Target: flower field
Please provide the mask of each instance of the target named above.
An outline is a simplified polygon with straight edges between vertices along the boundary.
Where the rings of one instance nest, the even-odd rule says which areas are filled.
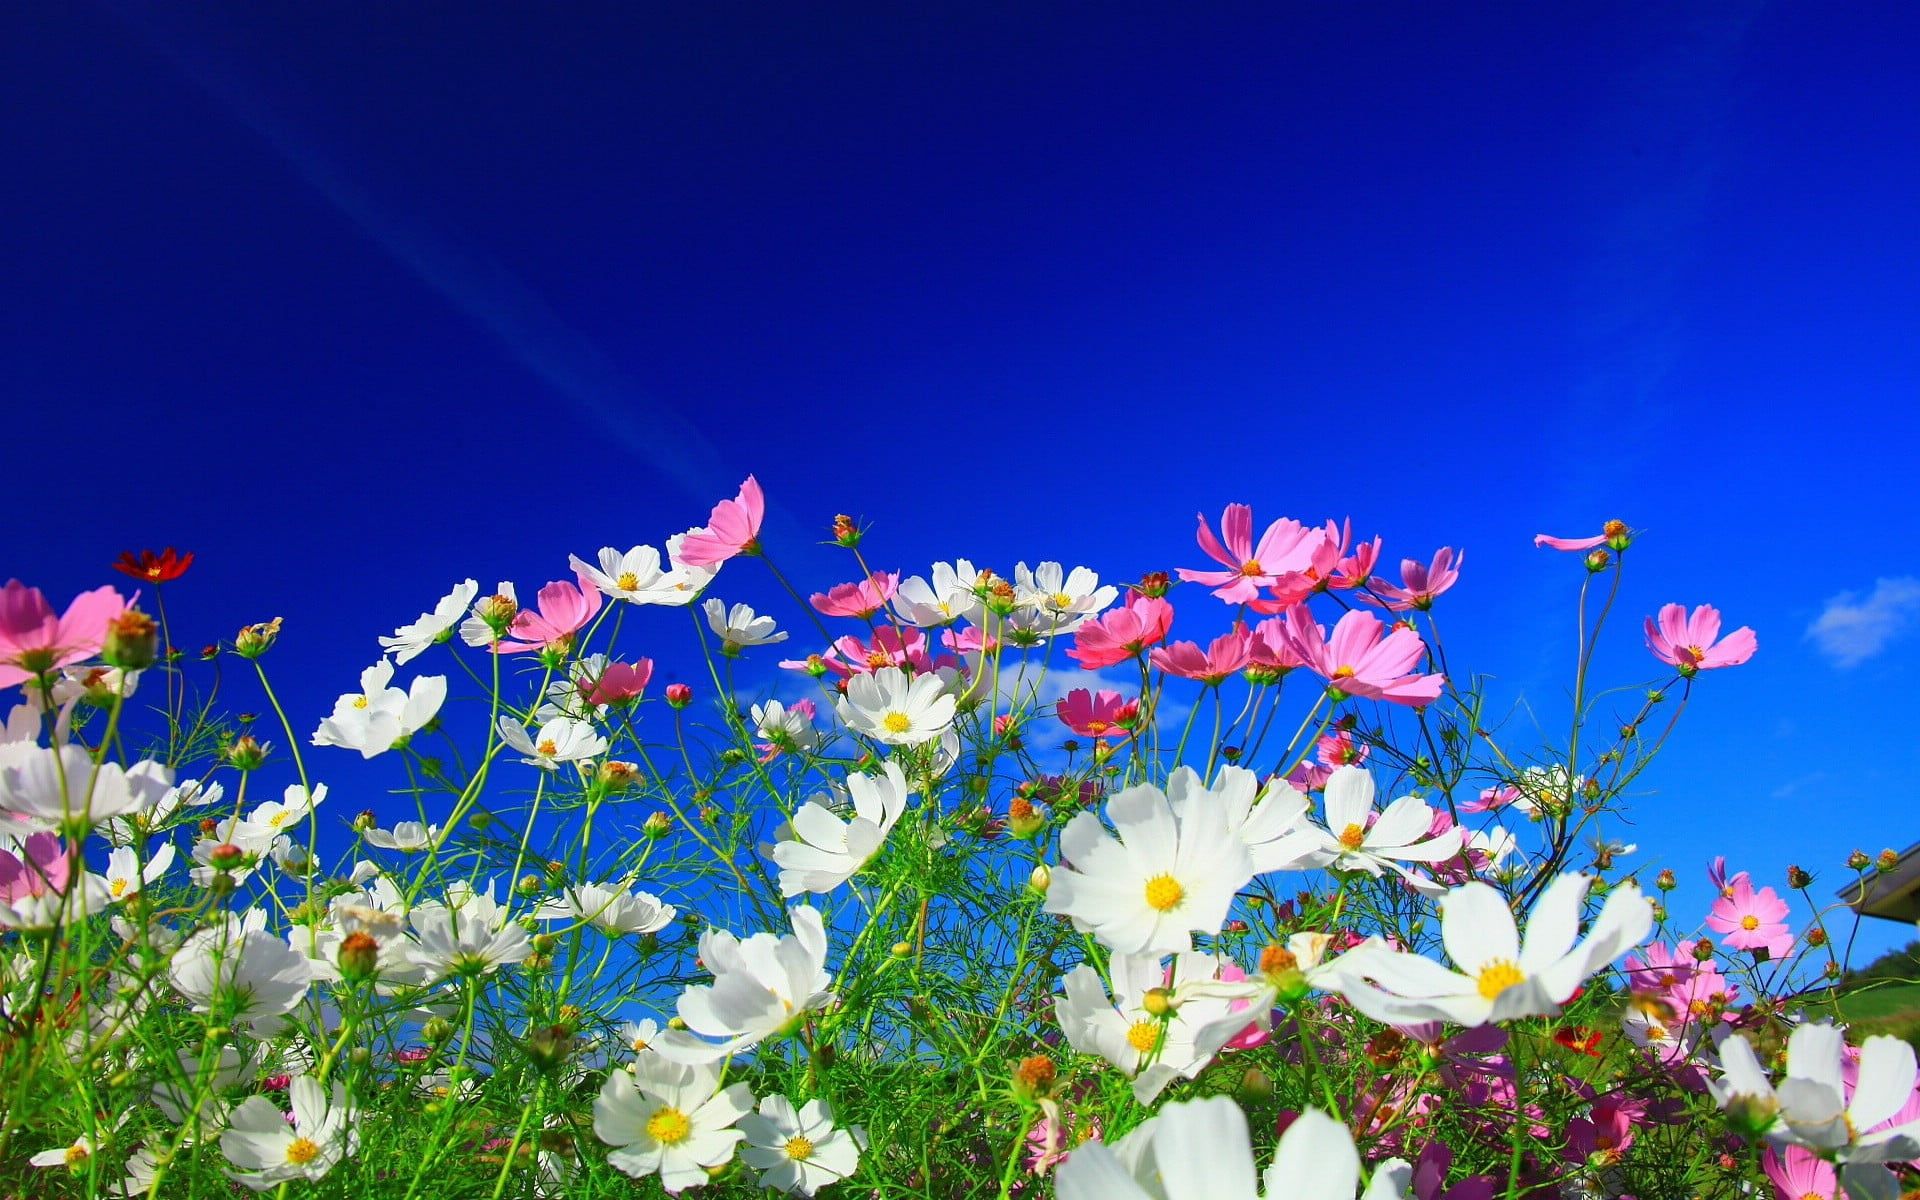
[[[1395,565],[1344,522],[1259,521],[1241,504],[1200,522],[1192,557],[1122,583],[1055,562],[895,571],[850,517],[824,525],[847,567],[838,579],[790,582],[762,537],[764,500],[753,478],[687,532],[572,558],[539,588],[464,580],[405,625],[332,630],[375,660],[327,714],[288,711],[275,687],[278,619],[216,631],[171,625],[166,598],[194,586],[192,554],[129,552],[119,582],[64,599],[14,581],[0,595],[0,685],[16,691],[0,750],[0,1190],[24,1196],[600,1197],[657,1195],[1241,1200],[1903,1196],[1920,1184],[1920,1091],[1908,1042],[1849,1029],[1839,988],[1853,915],[1824,897],[1877,865],[1867,853],[1767,880],[1718,861],[1706,911],[1669,911],[1672,872],[1644,878],[1619,836],[1688,708],[1757,652],[1756,635],[1627,576],[1636,532],[1622,523],[1538,540],[1538,571],[1565,590],[1569,719],[1549,736],[1491,713],[1482,665],[1449,661],[1441,624],[1467,556],[1453,547]],[[1643,677],[1597,679],[1596,648],[1607,637],[1645,641]],[[767,572],[791,603],[764,613],[728,597],[729,578]],[[384,809],[341,798],[340,775],[373,770],[384,780]],[[656,683],[656,662],[700,683]]]

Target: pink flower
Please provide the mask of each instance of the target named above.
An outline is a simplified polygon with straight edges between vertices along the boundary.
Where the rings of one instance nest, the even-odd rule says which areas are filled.
[[[1139,719],[1139,706],[1137,700],[1128,700],[1120,692],[1108,690],[1091,693],[1086,688],[1070,690],[1057,706],[1056,713],[1060,720],[1075,732],[1085,736],[1123,738],[1131,736],[1133,724]]]
[[[601,607],[602,597],[598,589],[584,573],[579,573],[575,584],[562,581],[550,582],[537,593],[537,611],[523,608],[517,613],[508,630],[511,639],[494,643],[494,653],[507,654],[560,648],[569,643],[573,635],[590,621]]]
[[[1771,959],[1779,959],[1791,952],[1796,939],[1784,920],[1790,908],[1770,887],[1755,892],[1745,872],[1731,880],[1728,891],[1711,908],[1705,922],[1710,929],[1722,935],[1726,946],[1742,950],[1765,950]]]
[[[1173,606],[1163,599],[1137,595],[1126,604],[1080,626],[1075,633],[1075,645],[1066,652],[1085,669],[1096,670],[1132,659],[1146,649],[1163,641],[1169,630],[1174,613]]]
[[[57,617],[41,591],[11,579],[0,592],[0,688],[27,682],[45,673],[83,661],[100,651],[109,623],[124,612],[130,603],[109,585],[76,595],[64,614]]]
[[[1567,1140],[1566,1155],[1569,1160],[1599,1166],[1614,1166],[1634,1140],[1633,1120],[1644,1113],[1644,1102],[1636,1103],[1619,1096],[1606,1096],[1594,1102],[1589,1117],[1571,1119],[1566,1126]]]
[[[640,658],[635,663],[610,662],[597,679],[581,681],[582,695],[588,703],[596,707],[635,699],[642,694],[652,674],[653,664],[650,659]]]
[[[1564,538],[1543,534],[1536,534],[1533,544],[1537,547],[1547,547],[1562,551],[1579,552],[1589,550],[1604,543],[1609,539],[1605,533],[1585,538]]]
[[[1329,693],[1338,698],[1371,698],[1423,708],[1439,697],[1445,682],[1442,674],[1414,674],[1427,649],[1417,632],[1400,625],[1385,633],[1382,621],[1368,613],[1353,610],[1343,616],[1323,643],[1320,629],[1303,609],[1295,609],[1288,616],[1288,633],[1309,668],[1327,680]]]
[[[1350,731],[1341,730],[1337,733],[1321,736],[1316,743],[1316,763],[1301,762],[1287,777],[1289,783],[1299,791],[1316,791],[1322,789],[1333,771],[1341,766],[1364,764],[1371,749],[1366,743],[1356,743]]]
[[[1479,813],[1497,811],[1518,802],[1523,796],[1518,787],[1508,784],[1502,784],[1483,789],[1475,800],[1463,802],[1459,806],[1461,813]]]
[[[870,642],[851,635],[838,638],[821,658],[823,664],[841,679],[889,668],[908,668],[917,673],[926,673],[953,662],[948,656],[933,657],[925,631],[908,625],[903,631],[892,626],[882,626],[873,630]],[[794,669],[808,669],[807,660],[782,661],[781,666]]]
[[[1796,1145],[1788,1145],[1781,1147],[1767,1147],[1762,1159],[1762,1169],[1774,1185],[1779,1200],[1830,1200],[1838,1194],[1838,1181],[1835,1167],[1821,1159],[1815,1152]]]
[[[39,833],[26,838],[22,846],[23,858],[0,849],[0,903],[11,903],[28,897],[63,894],[71,877],[72,859],[60,840],[52,833]]]
[[[1332,570],[1327,573],[1327,585],[1334,589],[1349,589],[1361,587],[1368,582],[1382,550],[1382,539],[1377,536],[1368,542],[1363,542],[1354,547],[1351,555],[1347,552],[1351,539],[1351,520],[1340,526],[1335,554],[1336,562]],[[1334,527],[1329,521],[1328,529],[1330,542],[1334,537]]]
[[[1247,505],[1229,504],[1222,516],[1222,538],[1216,538],[1203,514],[1199,517],[1198,544],[1205,553],[1228,569],[1224,571],[1178,569],[1183,580],[1213,585],[1213,594],[1230,603],[1244,603],[1257,598],[1260,588],[1274,585],[1307,569],[1327,537],[1324,531],[1305,527],[1289,517],[1273,522],[1256,543],[1252,540],[1253,510]]]
[[[868,618],[885,606],[897,592],[897,574],[884,572],[874,572],[865,580],[837,585],[822,593],[813,594],[809,600],[817,610],[829,616]]]
[[[1265,1044],[1272,1039],[1272,1014],[1264,1011],[1256,1014],[1250,1014],[1250,1023],[1222,1045],[1223,1050],[1253,1049]],[[1226,962],[1218,971],[1216,978],[1222,982],[1235,983],[1244,981],[1249,977],[1244,969],[1234,962]],[[1251,1000],[1233,1000],[1229,1006],[1229,1012],[1241,1012],[1252,1008]]]
[[[689,566],[717,566],[741,554],[757,554],[759,549],[757,539],[764,516],[764,496],[755,478],[750,474],[742,485],[736,499],[720,501],[713,509],[706,527],[689,532],[680,546],[679,561]]]
[[[1251,632],[1250,663],[1272,673],[1282,675],[1291,670],[1305,665],[1305,661],[1287,633],[1287,622],[1282,617],[1272,617],[1255,625]]]
[[[1464,562],[1464,553],[1456,557],[1450,547],[1442,547],[1435,555],[1430,568],[1410,558],[1401,562],[1402,587],[1379,583],[1374,589],[1384,607],[1394,611],[1411,609],[1429,610],[1435,598],[1452,587],[1458,578],[1460,564]]]
[[[1251,637],[1243,627],[1237,627],[1215,639],[1204,652],[1196,643],[1184,641],[1170,643],[1152,650],[1149,657],[1153,665],[1171,675],[1217,685],[1246,666],[1251,659],[1252,647]]]
[[[1650,617],[1645,620],[1645,634],[1648,646],[1656,658],[1677,668],[1682,676],[1692,677],[1698,670],[1740,665],[1748,661],[1757,650],[1757,639],[1751,627],[1742,627],[1720,639],[1721,615],[1715,608],[1705,605],[1698,606],[1689,618],[1683,605],[1669,604],[1661,607],[1657,619]]]

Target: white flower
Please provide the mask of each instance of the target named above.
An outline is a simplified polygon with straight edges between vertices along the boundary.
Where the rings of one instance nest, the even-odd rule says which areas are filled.
[[[1017,602],[1031,611],[1048,617],[1041,631],[1046,637],[1071,632],[1102,610],[1114,603],[1118,596],[1118,589],[1112,586],[1100,586],[1098,574],[1085,567],[1076,567],[1069,573],[1057,562],[1047,561],[1030,570],[1024,561],[1015,568],[1014,587]]]
[[[947,693],[945,681],[933,673],[910,676],[902,669],[889,668],[850,677],[838,706],[839,715],[851,730],[890,745],[917,745],[939,736],[953,721],[956,709],[954,698]]]
[[[907,806],[911,794],[900,767],[888,761],[878,776],[851,774],[846,778],[856,815],[844,824],[822,797],[811,798],[794,812],[788,837],[782,839],[771,849],[771,856],[780,869],[780,885],[783,896],[830,892],[858,872],[879,848]]]
[[[1632,881],[1617,886],[1608,897],[1585,942],[1578,944],[1580,914],[1593,877],[1575,873],[1557,877],[1538,898],[1528,922],[1524,946],[1509,906],[1495,888],[1475,881],[1450,890],[1440,902],[1442,940],[1458,970],[1450,970],[1424,957],[1382,947],[1369,954],[1342,987],[1343,994],[1364,1014],[1394,1025],[1441,1019],[1467,1026],[1553,1013],[1587,978],[1644,938],[1652,926],[1652,907]],[[1380,987],[1367,984],[1360,975],[1373,979]]]
[[[58,831],[77,838],[94,826],[127,812],[153,810],[173,782],[171,769],[156,761],[144,760],[125,770],[116,763],[95,764],[87,751],[71,744],[52,748],[32,747],[0,769],[0,809],[13,814],[33,830]]]
[[[99,1151],[101,1144],[94,1135],[83,1133],[68,1145],[37,1152],[28,1159],[29,1164],[37,1168],[65,1167],[77,1174],[85,1175],[87,1171],[86,1161]],[[123,1112],[119,1119],[110,1127],[102,1132],[108,1136],[128,1119],[130,1112]]]
[[[1262,954],[1262,973],[1234,980],[1202,975],[1184,975],[1173,988],[1173,1000],[1183,1013],[1194,1000],[1231,1001],[1223,1014],[1193,1021],[1190,1037],[1196,1053],[1210,1057],[1251,1025],[1269,1029],[1272,1010],[1278,1003],[1293,1004],[1311,990],[1340,990],[1349,975],[1364,965],[1368,955],[1385,944],[1372,938],[1330,960],[1325,957],[1332,944],[1331,934],[1304,930],[1288,936],[1283,954],[1274,954],[1272,948]]]
[[[625,1022],[621,1029],[619,1040],[636,1055],[649,1051],[653,1042],[658,1036],[662,1027],[655,1018],[644,1018],[636,1022]]]
[[[1217,804],[1186,804],[1176,811],[1164,793],[1152,785],[1140,785],[1111,796],[1104,809],[1119,836],[1110,835],[1094,813],[1080,812],[1061,833],[1062,864],[1054,870],[1044,906],[1046,912],[1067,915],[1117,953],[1171,953],[1191,948],[1190,932],[1217,935],[1237,891],[1253,878],[1253,864],[1246,843],[1228,826],[1226,810]]]
[[[1210,790],[1202,784],[1199,774],[1190,767],[1181,766],[1171,774],[1167,787],[1168,798],[1177,813],[1189,805],[1220,807],[1225,811],[1227,825],[1247,844],[1255,874],[1321,866],[1327,861],[1318,834],[1307,821],[1308,799],[1279,778],[1273,779],[1263,791],[1254,772],[1235,766],[1222,766]]]
[[[936,563],[931,567],[932,583],[916,575],[900,582],[893,604],[900,616],[912,624],[925,628],[945,626],[962,619],[977,620],[983,608],[975,589],[980,579],[972,563],[964,558],[952,563]]]
[[[1172,994],[1160,955],[1114,954],[1108,963],[1115,994],[1110,1001],[1096,969],[1083,962],[1063,977],[1065,996],[1055,998],[1055,1017],[1075,1050],[1100,1056],[1134,1080],[1134,1095],[1141,1104],[1148,1104],[1176,1078],[1193,1078],[1211,1061],[1219,1047],[1197,1048],[1195,1031],[1229,1014],[1233,1003],[1224,999],[1196,999],[1174,1006],[1162,1016],[1148,1010],[1149,993]],[[1215,979],[1222,963],[1212,955],[1186,950],[1174,958],[1173,983]],[[1240,1029],[1267,1015],[1248,1008],[1237,1017]]]
[[[808,1102],[796,1112],[792,1102],[781,1094],[762,1098],[757,1113],[744,1116],[739,1123],[747,1141],[740,1154],[748,1166],[760,1172],[759,1186],[789,1194],[812,1196],[819,1189],[849,1177],[857,1167],[864,1137],[861,1131],[836,1128],[832,1122],[832,1111],[827,1101],[818,1098]]]
[[[478,582],[470,578],[458,584],[428,612],[422,614],[411,623],[397,628],[392,636],[383,636],[377,639],[383,650],[391,654],[396,663],[404,665],[434,644],[449,640],[454,628],[478,594]]]
[[[636,604],[685,605],[712,578],[713,572],[700,568],[688,568],[675,562],[663,570],[661,553],[651,545],[637,545],[623,553],[612,547],[604,547],[598,553],[598,567],[591,566],[576,556],[570,557],[570,564],[577,574],[589,581],[608,597]],[[679,537],[669,542],[670,550],[677,550]]]
[[[1059,1200],[1253,1200],[1261,1193],[1269,1200],[1353,1200],[1360,1176],[1360,1160],[1346,1126],[1317,1110],[1307,1109],[1288,1127],[1262,1180],[1264,1192],[1256,1193],[1256,1178],[1246,1118],[1237,1105],[1225,1096],[1172,1103],[1110,1147],[1096,1140],[1079,1146],[1054,1172]],[[1388,1200],[1406,1195],[1397,1178],[1395,1159],[1378,1167],[1366,1200]]]
[[[727,931],[709,930],[703,933],[698,944],[700,960],[714,976],[713,984],[687,986],[678,999],[677,1010],[687,1030],[670,1030],[655,1043],[654,1051],[675,1061],[698,1064],[711,1063],[752,1046],[832,999],[830,976],[826,970],[827,939],[820,914],[808,905],[789,910],[794,932],[778,937],[766,932],[755,933],[743,942]],[[723,1039],[716,1044],[705,1038]]]
[[[176,855],[172,843],[163,842],[143,867],[138,861],[134,850],[130,847],[117,848],[110,853],[105,878],[106,894],[113,900],[121,900],[141,891],[144,885],[160,878],[171,865]]]
[[[204,1133],[224,1123],[229,1108],[223,1094],[256,1074],[257,1063],[229,1044],[209,1061],[204,1060],[198,1048],[179,1051],[170,1069],[151,1070],[158,1064],[148,1064],[152,1073],[159,1076],[151,1092],[151,1100],[169,1121],[182,1126],[197,1123]]]
[[[1438,836],[1428,837],[1435,810],[1412,794],[1396,801],[1369,823],[1374,816],[1375,786],[1366,768],[1349,765],[1334,769],[1325,786],[1323,799],[1327,828],[1316,829],[1328,867],[1335,870],[1359,870],[1377,876],[1387,869],[1411,878],[1399,861],[1442,862],[1459,854],[1464,835],[1456,825]]]
[[[819,747],[820,736],[812,721],[813,712],[810,701],[788,706],[777,700],[769,700],[762,704],[752,704],[749,713],[750,723],[768,751],[767,760],[779,752],[808,753]]]
[[[459,628],[460,637],[465,644],[478,648],[490,647],[498,639],[493,627],[482,617],[482,611],[497,599],[517,605],[517,595],[513,584],[509,581],[501,581],[493,593],[479,599]]]
[[[455,974],[470,977],[493,973],[502,965],[523,962],[532,951],[530,934],[492,898],[491,883],[486,893],[448,891],[447,903],[437,902],[416,906],[409,915],[412,936],[409,957],[435,981]]]
[[[384,658],[361,673],[362,692],[340,695],[331,716],[324,720],[312,735],[311,743],[320,746],[339,746],[359,751],[367,759],[383,753],[426,726],[437,714],[447,695],[447,682],[445,676],[417,676],[405,690],[390,686],[394,670],[392,662]]]
[[[506,744],[523,755],[521,761],[544,770],[556,770],[559,764],[593,758],[607,750],[609,744],[587,722],[567,717],[555,717],[541,725],[536,735],[531,736],[512,716],[502,716],[499,720],[499,731]]]
[[[665,1190],[673,1194],[708,1182],[707,1168],[727,1163],[744,1134],[733,1126],[749,1112],[754,1098],[744,1082],[716,1091],[720,1073],[712,1067],[673,1063],[645,1054],[631,1071],[611,1071],[594,1103],[594,1132],[600,1140],[616,1148],[607,1156],[612,1166],[635,1179],[658,1173]]]
[[[261,1096],[249,1097],[232,1111],[227,1129],[220,1136],[221,1150],[234,1169],[228,1171],[229,1176],[253,1191],[265,1191],[295,1179],[311,1181],[324,1177],[333,1166],[356,1149],[359,1139],[352,1112],[340,1082],[333,1083],[331,1099],[313,1077],[303,1074],[290,1082],[291,1123],[273,1102]]]
[[[172,959],[169,973],[173,986],[201,1013],[231,1013],[236,1021],[252,1023],[292,1011],[306,996],[314,973],[309,961],[275,936],[255,928],[231,937],[225,929],[209,929],[190,936]]]
[[[409,854],[422,852],[437,844],[440,832],[438,824],[426,824],[416,821],[402,821],[394,825],[391,831],[375,828],[367,830],[363,835],[365,843],[371,847],[393,850]]]
[[[265,801],[248,814],[244,824],[251,828],[240,832],[240,837],[251,835],[258,840],[267,841],[298,826],[327,796],[326,784],[319,784],[311,791],[296,782],[287,786],[280,801]]]
[[[680,553],[685,538],[691,533],[703,531],[696,529],[668,537],[666,546],[670,569],[661,580],[662,598],[655,602],[683,606],[697,597],[720,571],[720,565],[694,565],[683,563]]]
[[[568,888],[561,899],[547,901],[538,906],[534,914],[539,920],[573,920],[587,923],[611,936],[640,935],[656,932],[671,923],[678,911],[647,892],[629,893],[616,886],[588,883]]]
[[[1802,1024],[1788,1038],[1786,1075],[1775,1089],[1743,1034],[1727,1036],[1718,1047],[1723,1075],[1708,1086],[1722,1109],[1740,1103],[1757,1116],[1774,1115],[1762,1131],[1773,1142],[1797,1144],[1850,1163],[1880,1163],[1920,1158],[1920,1121],[1888,1125],[1913,1095],[1917,1073],[1914,1049],[1903,1040],[1885,1035],[1869,1037],[1861,1044],[1856,1081],[1850,1099],[1844,1084],[1845,1041],[1840,1030],[1829,1024]]]
[[[723,654],[734,655],[746,648],[786,641],[788,633],[777,629],[773,618],[756,614],[755,610],[743,603],[736,603],[729,609],[723,601],[717,598],[706,600],[703,606],[709,627],[723,642]]]

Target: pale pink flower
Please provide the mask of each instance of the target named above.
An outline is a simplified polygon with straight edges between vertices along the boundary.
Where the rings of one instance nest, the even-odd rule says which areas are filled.
[[[1734,949],[1745,950],[1765,949],[1771,959],[1779,959],[1791,952],[1796,939],[1785,921],[1790,906],[1770,888],[1753,889],[1749,877],[1743,872],[1731,880],[1727,893],[1710,908],[1705,924],[1723,937],[1724,944]]]
[[[850,635],[836,639],[829,650],[820,656],[821,663],[841,679],[891,668],[909,669],[916,673],[929,673],[953,661],[947,656],[934,657],[926,632],[908,625],[904,630],[889,626],[874,628],[871,641]],[[807,660],[782,661],[781,666],[794,669],[810,669]]]
[[[1320,737],[1316,744],[1316,762],[1301,762],[1287,777],[1288,782],[1297,789],[1303,791],[1315,791],[1324,788],[1333,771],[1342,766],[1365,764],[1371,747],[1364,743],[1357,743],[1350,731],[1342,730],[1336,733]]]
[[[109,585],[76,595],[64,614],[56,616],[41,590],[25,586],[17,580],[10,580],[0,592],[0,687],[24,683],[63,667],[84,661],[100,651],[109,623],[124,612],[129,602]]]
[[[580,687],[583,698],[589,704],[597,707],[631,700],[640,697],[650,679],[653,669],[652,660],[641,658],[632,663],[610,662],[595,679],[581,681]]]
[[[1464,560],[1464,552],[1456,557],[1450,547],[1442,547],[1434,556],[1431,567],[1412,559],[1404,559],[1401,564],[1402,587],[1379,583],[1373,589],[1382,605],[1393,611],[1431,608],[1434,599],[1452,587],[1458,578],[1460,565]]]
[[[1145,650],[1163,641],[1169,631],[1174,613],[1173,606],[1162,598],[1136,596],[1126,604],[1080,626],[1075,632],[1075,644],[1066,653],[1086,670],[1095,670],[1133,659]]]
[[[554,581],[541,588],[536,598],[537,609],[520,609],[508,629],[509,639],[495,643],[492,648],[494,653],[507,654],[546,650],[562,646],[597,614],[602,604],[602,594],[587,575],[581,573],[576,576],[578,582]]]
[[[712,511],[707,526],[689,532],[680,545],[678,561],[691,566],[708,567],[717,566],[741,554],[756,554],[759,548],[757,540],[764,516],[764,496],[755,478],[750,474],[742,485],[736,498],[719,502]]]
[[[1196,643],[1184,641],[1170,643],[1152,650],[1149,657],[1152,664],[1168,674],[1217,685],[1246,666],[1251,661],[1252,639],[1244,627],[1237,627],[1215,639],[1204,652]]]
[[[1200,548],[1228,570],[1220,571],[1179,568],[1180,578],[1213,586],[1214,595],[1230,603],[1244,603],[1258,597],[1260,588],[1274,585],[1309,568],[1326,539],[1326,533],[1286,517],[1271,524],[1255,544],[1251,506],[1230,503],[1222,516],[1221,538],[1217,538],[1202,514],[1197,537]]]
[[[1288,633],[1308,667],[1328,681],[1328,691],[1342,698],[1370,698],[1423,708],[1439,697],[1445,682],[1443,675],[1415,673],[1427,650],[1418,633],[1401,625],[1387,631],[1380,620],[1368,613],[1353,610],[1342,617],[1327,639],[1304,609],[1294,609],[1288,616]]]
[[[1546,547],[1569,552],[1583,552],[1594,548],[1608,541],[1607,535],[1604,533],[1583,538],[1564,538],[1538,533],[1534,538],[1534,546],[1539,547]]]
[[[898,586],[896,573],[874,572],[865,580],[836,585],[824,593],[814,593],[809,600],[816,609],[825,615],[866,619],[884,607],[894,597]]]
[[[1645,620],[1645,634],[1648,647],[1659,660],[1677,668],[1681,675],[1690,677],[1700,670],[1739,665],[1748,661],[1757,650],[1757,639],[1751,627],[1742,627],[1720,638],[1721,616],[1717,609],[1707,605],[1698,606],[1689,617],[1683,604],[1669,604],[1661,607],[1657,618],[1650,617]]]
[[[1512,784],[1500,784],[1482,789],[1475,800],[1463,802],[1459,805],[1460,812],[1472,814],[1498,811],[1521,801],[1523,797],[1521,790]]]
[[[1075,732],[1084,736],[1123,738],[1132,736],[1132,726],[1139,718],[1139,701],[1126,699],[1119,691],[1102,690],[1095,694],[1084,688],[1077,688],[1069,691],[1056,707],[1056,716]]]
[[[65,891],[71,874],[72,858],[59,839],[53,833],[37,833],[25,839],[20,858],[0,848],[0,903],[10,904],[18,900],[41,895],[58,895]]]

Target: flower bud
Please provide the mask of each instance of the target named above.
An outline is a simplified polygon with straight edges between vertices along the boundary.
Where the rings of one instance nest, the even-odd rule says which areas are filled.
[[[1622,521],[1616,519],[1607,521],[1603,527],[1603,534],[1608,540],[1607,545],[1616,552],[1623,552],[1631,543],[1631,532],[1628,526]]]
[[[223,843],[212,848],[208,855],[208,863],[217,870],[224,871],[232,870],[245,865],[248,856],[242,848],[232,843]]]
[[[523,896],[535,896],[541,893],[545,888],[545,880],[538,874],[529,873],[524,875],[517,880],[515,886],[516,891]]]
[[[492,632],[496,641],[503,638],[518,614],[518,605],[514,598],[501,593],[487,597],[476,606],[475,613]]]
[[[1257,1104],[1273,1098],[1276,1090],[1274,1083],[1270,1076],[1257,1067],[1249,1067],[1243,1075],[1236,1089],[1236,1097],[1244,1104]]]
[[[229,746],[226,753],[229,761],[239,771],[248,771],[256,769],[264,763],[270,749],[270,744],[260,742],[249,734],[235,739]]]
[[[834,542],[841,547],[851,549],[856,547],[860,544],[862,533],[851,516],[844,514],[835,515],[832,526],[832,534]]]
[[[337,955],[337,962],[343,977],[348,983],[357,983],[370,977],[376,972],[379,946],[375,938],[361,930],[348,935],[341,943]]]
[[[657,839],[671,830],[672,826],[672,817],[664,811],[656,811],[648,815],[642,825],[643,834],[650,839]]]
[[[1602,548],[1595,548],[1588,553],[1585,558],[1585,564],[1590,573],[1597,573],[1606,569],[1610,561],[1610,556],[1607,550]]]
[[[1028,887],[1034,892],[1040,895],[1045,895],[1050,885],[1051,877],[1050,869],[1044,864],[1039,864],[1033,868],[1028,881]]]
[[[1790,865],[1787,872],[1787,879],[1789,887],[1798,890],[1804,889],[1810,886],[1813,880],[1811,874],[1806,871],[1798,865]]]
[[[1692,955],[1697,962],[1709,962],[1714,956],[1715,948],[1711,940],[1703,937],[1697,940],[1694,945]]]
[[[1047,819],[1032,803],[1020,796],[1014,796],[1009,803],[1008,814],[1008,827],[1013,836],[1024,840],[1034,836],[1046,828]]]
[[[283,618],[277,617],[267,622],[252,624],[244,627],[235,635],[234,650],[247,659],[257,659],[270,650],[277,640],[282,628]]]
[[[371,1061],[371,1051],[364,1045],[351,1047],[347,1056],[349,1063],[357,1067],[366,1067]]]
[[[686,708],[691,702],[693,693],[691,687],[684,683],[674,683],[667,686],[664,693],[666,701],[670,707],[677,710]]]
[[[1730,1125],[1743,1136],[1752,1139],[1758,1139],[1772,1128],[1777,1118],[1779,1104],[1771,1097],[1764,1097],[1748,1094],[1737,1094],[1730,1099],[1725,1108],[1726,1116]]]
[[[1150,1015],[1156,1017],[1167,1017],[1174,1013],[1178,1006],[1172,991],[1164,987],[1156,987],[1148,990],[1143,997],[1142,1007]]]
[[[352,828],[357,832],[365,832],[377,827],[377,815],[371,810],[362,810],[353,817]]]
[[[1165,598],[1172,585],[1171,577],[1166,573],[1157,571],[1145,573],[1133,589],[1138,595],[1149,598]]]
[[[446,1018],[437,1016],[428,1019],[422,1026],[422,1033],[430,1043],[439,1044],[448,1041],[454,1033],[454,1027],[451,1021]]]
[[[1816,926],[1807,931],[1804,937],[1805,943],[1810,947],[1817,948],[1826,944],[1828,940],[1827,932],[1822,927]]]
[[[1900,859],[1899,853],[1892,849],[1884,849],[1878,856],[1876,862],[1877,869],[1882,872],[1890,872],[1898,866]]]
[[[1025,1099],[1043,1098],[1049,1094],[1057,1078],[1058,1068],[1049,1057],[1037,1055],[1022,1059],[1015,1067],[1013,1074],[1013,1086],[1016,1094]]]
[[[101,658],[110,665],[125,670],[141,670],[153,665],[157,652],[157,627],[152,618],[137,609],[129,608],[109,622],[101,651]]]
[[[1672,868],[1662,870],[1656,878],[1656,886],[1663,891],[1670,891],[1677,887],[1677,878]]]

